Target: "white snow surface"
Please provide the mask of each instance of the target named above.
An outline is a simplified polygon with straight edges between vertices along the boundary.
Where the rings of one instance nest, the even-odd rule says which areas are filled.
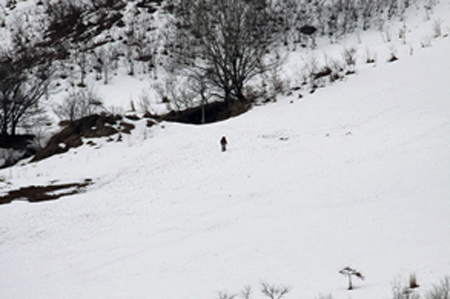
[[[88,177],[94,182],[84,193],[40,203],[17,201],[0,207],[0,298],[125,298],[198,299],[217,298],[218,292],[238,293],[245,285],[253,286],[254,298],[264,298],[259,289],[262,282],[291,287],[285,298],[314,298],[319,294],[332,294],[334,298],[392,298],[391,284],[398,279],[406,284],[410,274],[416,273],[420,287],[415,293],[423,294],[450,270],[450,37],[437,39],[431,47],[417,49],[413,55],[403,55],[398,61],[359,68],[357,75],[347,77],[346,82],[329,86],[299,100],[296,94],[279,98],[276,103],[254,108],[244,115],[218,123],[200,126],[165,123],[147,129],[144,120],[135,122],[137,128],[121,142],[108,143],[105,138],[95,140],[96,147],[86,145],[36,163],[23,162],[11,168],[0,170],[0,194],[24,186],[84,181]],[[352,266],[366,276],[364,281],[354,280],[355,290],[348,292],[346,278],[337,272],[345,266]],[[219,140],[223,135],[229,140],[228,151],[220,152]]]

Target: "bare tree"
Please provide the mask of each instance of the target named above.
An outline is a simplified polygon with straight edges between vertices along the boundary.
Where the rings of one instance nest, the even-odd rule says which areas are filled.
[[[86,87],[85,79],[87,74],[88,68],[90,66],[89,57],[90,53],[89,53],[88,49],[84,43],[80,43],[77,47],[74,48],[73,54],[75,62],[79,68],[80,72],[80,81],[78,85],[80,87]]]
[[[269,64],[265,58],[282,39],[285,21],[282,15],[281,1],[261,0],[172,0],[170,7],[173,13],[172,26],[173,30],[168,45],[171,49],[173,54],[172,62],[184,70],[193,78],[201,78],[202,84],[206,84],[215,96],[229,102],[237,100],[246,102],[243,92],[244,85],[251,79],[266,70],[277,65],[271,62]]]
[[[36,69],[34,74],[30,74],[28,68],[24,69],[9,55],[3,52],[0,56],[0,134],[15,136],[17,128],[23,119],[30,115],[38,114],[43,112],[38,103],[41,98],[46,92],[48,85],[48,75],[43,68]]]
[[[43,109],[39,105],[39,101],[48,91],[52,69],[51,67],[52,51],[39,46],[39,39],[28,34],[26,29],[29,24],[25,23],[18,19],[14,29],[12,27],[11,48],[0,49],[0,135],[7,136],[12,136],[16,135],[16,129],[25,121],[32,116],[43,113]]]
[[[162,103],[166,104],[167,110],[172,111],[178,112],[190,108],[192,108],[195,96],[195,91],[187,87],[189,85],[184,78],[173,76],[175,75],[169,75],[166,80],[161,83],[157,82],[152,86],[161,99]]]
[[[76,120],[96,113],[103,109],[103,102],[100,96],[90,87],[84,89],[84,88],[76,90],[76,89],[69,93],[62,103],[55,106],[53,110],[58,117],[63,120],[68,120],[72,122]]]

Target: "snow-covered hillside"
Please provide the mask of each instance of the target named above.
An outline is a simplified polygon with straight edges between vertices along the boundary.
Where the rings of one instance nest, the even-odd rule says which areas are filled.
[[[0,170],[0,195],[23,186],[79,182],[92,178],[93,183],[83,193],[34,204],[18,200],[0,207],[0,298],[125,298],[196,299],[218,298],[218,292],[237,293],[247,284],[253,288],[252,298],[264,298],[259,289],[262,282],[291,287],[285,298],[314,298],[320,294],[332,294],[333,298],[373,299],[392,298],[392,283],[407,284],[409,275],[415,273],[420,287],[413,292],[422,295],[450,271],[450,37],[434,39],[431,48],[413,45],[414,53],[410,55],[410,45],[399,46],[400,59],[392,64],[380,58],[375,68],[372,64],[358,66],[358,74],[298,99],[298,92],[278,98],[278,102],[254,108],[244,115],[218,123],[200,126],[163,123],[147,129],[145,120],[135,121],[136,128],[131,135],[123,134],[123,142],[107,142],[107,138],[95,140],[96,146],[86,145],[35,163],[24,161],[13,167]],[[355,290],[348,292],[346,278],[337,272],[345,266],[354,267],[365,275],[365,281],[355,281]],[[227,152],[220,152],[219,139],[225,135],[229,143]],[[113,98],[116,86],[111,88],[107,98]],[[441,8],[448,9],[450,3],[442,2]]]

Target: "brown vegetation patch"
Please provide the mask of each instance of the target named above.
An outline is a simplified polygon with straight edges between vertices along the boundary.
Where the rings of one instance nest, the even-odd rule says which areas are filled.
[[[127,134],[131,134],[131,129],[132,131],[135,127],[135,125],[122,121],[121,123],[120,121],[120,132]]]
[[[330,68],[327,66],[326,66],[318,72],[314,73],[312,73],[313,78],[316,80],[323,77],[329,76],[332,72],[331,68]]]
[[[248,111],[251,107],[251,103],[239,101],[234,101],[230,103],[222,102],[216,102],[208,104],[204,106],[205,114],[205,123],[211,123],[227,119],[231,117],[235,117]],[[173,111],[161,117],[163,120],[170,121],[193,124],[202,124],[202,107],[194,107],[181,111]]]
[[[136,121],[140,120],[140,117],[135,114],[128,114],[130,115],[125,115],[125,118],[130,119],[128,120]]]
[[[38,202],[58,199],[63,196],[73,195],[83,191],[83,188],[87,186],[91,183],[91,179],[87,179],[81,183],[70,183],[57,185],[39,186],[35,186],[21,187],[20,189],[16,190],[9,191],[6,195],[0,197],[0,204],[5,204],[10,203],[14,200],[26,200],[29,202]]]
[[[92,115],[75,121],[71,123],[60,132],[52,137],[44,148],[38,150],[31,162],[38,161],[56,154],[67,152],[71,148],[75,148],[82,145],[81,137],[91,138],[111,136],[119,131],[113,127],[122,117],[120,116]]]

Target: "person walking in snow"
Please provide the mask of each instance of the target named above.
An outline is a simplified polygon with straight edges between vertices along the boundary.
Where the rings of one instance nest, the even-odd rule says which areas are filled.
[[[223,136],[220,141],[221,146],[222,150],[222,152],[225,152],[226,151],[226,147],[228,143],[227,144],[227,140],[225,136]]]

